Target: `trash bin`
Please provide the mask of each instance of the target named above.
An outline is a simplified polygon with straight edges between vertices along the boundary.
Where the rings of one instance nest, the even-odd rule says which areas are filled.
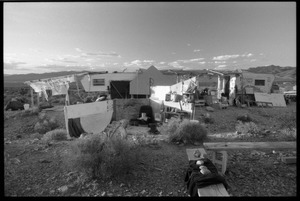
[[[24,104],[24,109],[27,110],[28,110],[30,105],[28,104]]]

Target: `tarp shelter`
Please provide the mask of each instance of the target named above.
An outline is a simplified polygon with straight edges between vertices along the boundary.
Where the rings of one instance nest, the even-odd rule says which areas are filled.
[[[66,96],[66,101],[69,102],[69,98],[68,94],[69,84],[73,82],[75,82],[76,76],[77,75],[68,75],[64,76],[56,77],[43,79],[28,81],[26,81],[25,84],[29,85],[35,92],[39,94],[37,99],[39,104],[39,97],[40,97],[42,93],[46,99],[48,101],[48,97],[47,90],[52,90],[52,96],[65,94]],[[33,92],[31,89],[31,98],[32,106],[34,105]]]
[[[141,70],[137,75],[130,83],[130,94],[131,96],[138,95],[150,96],[151,93],[150,88],[152,86],[170,86],[176,83],[177,77],[176,75],[165,75],[156,68],[154,66],[150,66],[147,70]]]
[[[70,137],[79,137],[81,133],[92,133],[94,134],[102,132],[107,126],[110,122],[112,118],[113,110],[113,100],[109,100],[105,101],[88,103],[74,105],[64,106],[64,113],[67,132]]]
[[[131,81],[137,76],[135,72],[125,72],[107,73],[107,71],[103,72],[89,72],[84,74],[77,78],[79,79],[85,91],[90,92],[100,91],[109,93],[109,91],[111,95],[111,99],[118,98],[129,98],[129,90],[130,81]]]

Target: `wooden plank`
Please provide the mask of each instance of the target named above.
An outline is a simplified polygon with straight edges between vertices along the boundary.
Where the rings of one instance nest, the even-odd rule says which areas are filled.
[[[205,157],[207,154],[205,150],[203,149],[205,148],[197,148],[193,149],[186,149],[186,152],[188,156],[188,160],[190,161],[191,160],[198,160],[202,157]],[[199,150],[201,154],[201,156],[197,158],[197,157],[194,156],[194,154],[196,150]]]
[[[297,158],[295,157],[283,157],[281,158],[282,162],[283,162],[287,164],[295,164],[297,162]]]
[[[223,184],[213,184],[215,185],[211,185],[203,188],[198,188],[198,195],[199,197],[208,196],[229,196],[229,195],[225,188]]]
[[[225,151],[228,150],[251,149],[296,149],[296,142],[219,142],[217,143],[204,143],[204,148],[207,150]]]

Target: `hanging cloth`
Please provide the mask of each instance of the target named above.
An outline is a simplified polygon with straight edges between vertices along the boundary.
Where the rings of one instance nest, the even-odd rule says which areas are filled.
[[[68,93],[69,85],[68,83],[64,84],[55,83],[53,84],[54,86],[52,89],[52,94],[53,96],[58,95],[66,94]]]

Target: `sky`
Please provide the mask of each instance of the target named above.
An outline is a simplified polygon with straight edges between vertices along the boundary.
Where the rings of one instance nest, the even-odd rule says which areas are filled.
[[[37,2],[4,2],[3,16],[4,68],[4,74],[44,73],[62,71],[115,71],[134,72],[140,68],[145,69],[153,65],[160,70],[192,70],[213,69],[217,70],[232,69],[245,69],[252,67],[274,65],[296,67],[296,2],[290,2]]]

